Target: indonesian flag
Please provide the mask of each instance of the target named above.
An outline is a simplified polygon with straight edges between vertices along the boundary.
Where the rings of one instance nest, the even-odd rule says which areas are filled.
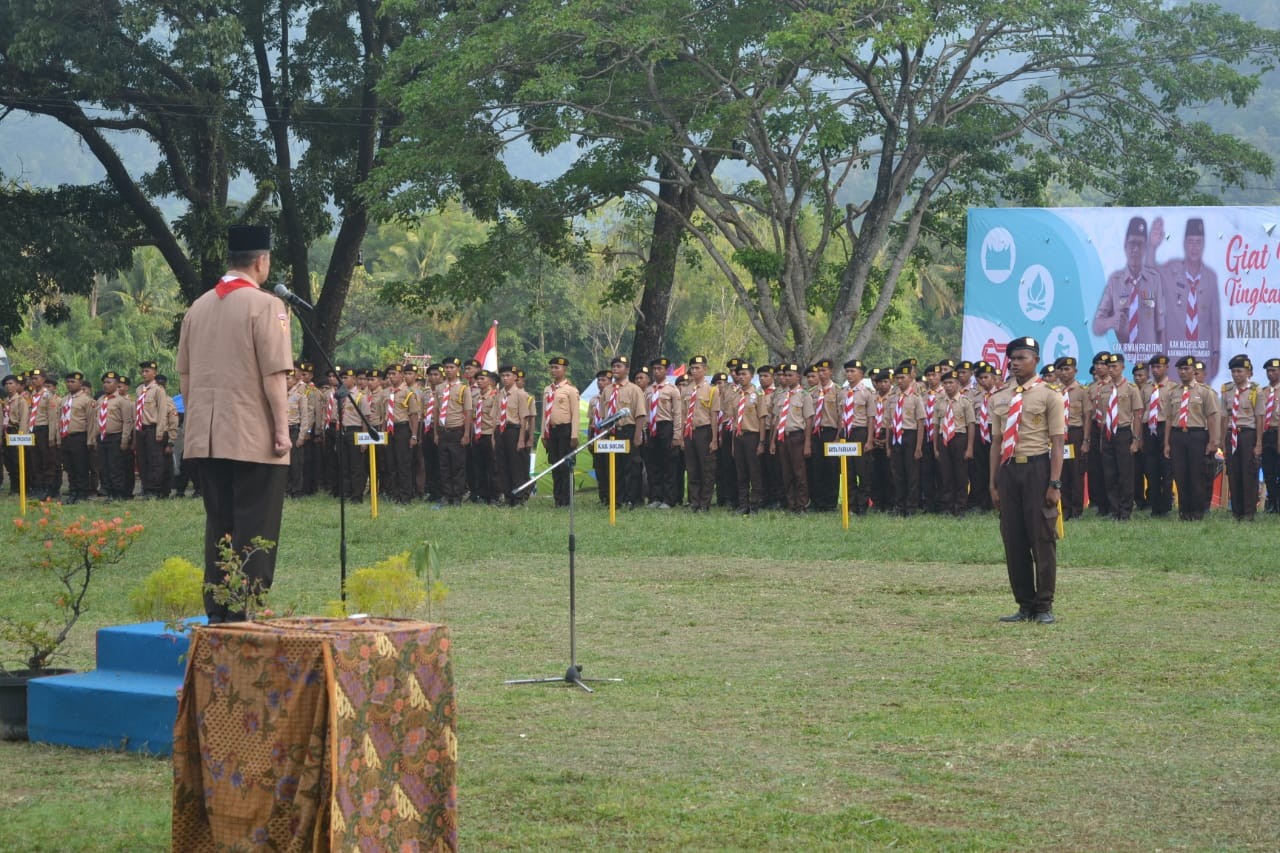
[[[688,366],[681,364],[672,371],[670,375],[672,379],[677,379],[685,375]]]
[[[498,325],[498,321],[495,320],[482,343],[474,356],[475,360],[479,361],[483,369],[493,372],[497,372],[498,364],[497,343],[496,338]]]

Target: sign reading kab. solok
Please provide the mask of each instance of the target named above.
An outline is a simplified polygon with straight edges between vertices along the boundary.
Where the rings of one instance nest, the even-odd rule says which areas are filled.
[[[1070,355],[1088,362],[1097,351],[1123,352],[1130,364],[1164,353],[1172,361],[1189,354],[1205,362],[1208,380],[1219,383],[1230,377],[1226,365],[1232,354],[1247,353],[1256,365],[1280,352],[1280,207],[1170,207],[1166,208],[1082,208],[970,209],[968,223],[963,358],[984,359],[1003,370],[1005,363],[1004,343],[1016,336],[1032,335],[1041,341],[1043,362]]]

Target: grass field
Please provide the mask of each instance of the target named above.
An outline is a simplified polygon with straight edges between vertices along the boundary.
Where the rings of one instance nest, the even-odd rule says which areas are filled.
[[[364,506],[350,515],[350,566],[363,566],[425,538],[439,543],[450,593],[443,614],[453,633],[460,718],[460,840],[466,850],[783,850],[914,849],[1199,850],[1280,849],[1280,690],[1280,565],[1274,545],[1280,524],[1273,516],[1242,527],[1220,513],[1201,525],[1139,519],[1126,526],[1089,519],[1070,523],[1061,546],[1056,626],[1004,625],[994,619],[1012,610],[995,520],[857,519],[846,533],[835,516],[757,516],[645,511],[621,513],[615,526],[584,492],[578,519],[578,656],[587,674],[623,678],[591,695],[560,686],[505,686],[504,678],[562,674],[568,662],[566,516],[538,497],[530,509],[386,507],[376,522]],[[0,850],[167,850],[171,769],[165,760],[0,743]],[[129,620],[126,592],[167,555],[198,556],[203,517],[199,502],[188,500],[130,506],[148,530],[125,564],[107,575],[68,659],[72,667],[89,667],[94,626]],[[288,505],[274,603],[318,613],[337,589],[337,506],[323,498]],[[32,571],[0,554],[0,613],[23,607],[33,596]]]

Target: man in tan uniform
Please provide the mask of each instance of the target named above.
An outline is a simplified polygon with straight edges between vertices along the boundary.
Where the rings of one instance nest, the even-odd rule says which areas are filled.
[[[1040,351],[1038,342],[1028,336],[1012,340],[1006,347],[1012,381],[992,396],[993,440],[989,470],[991,498],[1000,515],[1000,525],[1010,585],[1019,609],[1017,613],[999,618],[1004,622],[1034,621],[1046,625],[1054,622],[1053,606],[1056,581],[1056,522],[1061,494],[1061,473],[1065,428],[1062,398],[1035,375]]]
[[[1064,447],[1063,478],[1063,511],[1064,521],[1079,517],[1083,514],[1084,500],[1084,479],[1085,465],[1081,449],[1086,428],[1092,418],[1089,396],[1086,390],[1077,380],[1078,363],[1076,357],[1062,356],[1054,364],[1060,379],[1067,430],[1065,444],[1071,447],[1071,458],[1067,460]]]
[[[303,496],[305,484],[305,468],[310,452],[310,439],[312,431],[312,417],[313,409],[309,396],[309,387],[297,368],[289,371],[287,375],[288,424],[291,446],[287,493],[290,498]]]
[[[530,395],[516,385],[516,366],[504,365],[499,371],[502,388],[498,395],[497,418],[495,430],[495,457],[498,490],[510,507],[524,505],[528,498],[528,489],[517,494],[513,491],[527,480],[528,462],[535,417],[533,401]]]
[[[809,490],[806,462],[812,453],[812,429],[815,418],[812,394],[800,387],[801,375],[797,363],[778,364],[778,375],[783,389],[773,398],[773,410],[770,415],[772,425],[769,441],[769,453],[780,458],[787,506],[793,513],[802,514],[808,512]]]
[[[1232,513],[1236,521],[1255,519],[1258,496],[1258,477],[1263,445],[1263,409],[1257,383],[1252,381],[1252,362],[1246,354],[1231,357],[1229,364],[1232,380],[1222,391],[1222,424],[1221,431]]]
[[[152,360],[139,363],[142,381],[135,395],[135,450],[144,499],[157,499],[167,494],[168,472],[165,453],[166,439],[161,428],[167,417],[167,394],[156,382],[158,363]]]
[[[182,322],[177,361],[186,408],[184,453],[200,460],[201,487],[206,513],[205,548],[205,581],[214,585],[224,581],[218,544],[229,536],[231,549],[240,554],[257,536],[278,543],[289,460],[286,373],[293,367],[289,311],[279,299],[261,287],[267,280],[271,266],[269,229],[262,226],[234,226],[228,234],[229,271],[215,287],[194,301]],[[267,591],[272,584],[278,545],[253,554],[242,568],[251,581]],[[245,617],[205,594],[205,605],[211,623],[239,620]]]
[[[61,402],[54,389],[47,384],[45,371],[33,368],[28,375],[31,389],[27,429],[35,436],[35,444],[28,452],[28,493],[39,500],[55,497],[58,490],[58,469],[57,464],[58,442],[58,419]]]
[[[688,499],[691,512],[709,512],[715,484],[715,456],[719,443],[718,430],[714,427],[719,404],[717,390],[706,378],[707,357],[695,354],[688,362],[688,381],[682,390],[684,413],[684,427],[683,431],[685,464],[688,480]]]
[[[940,508],[958,518],[963,516],[967,505],[968,489],[968,465],[972,458],[976,431],[972,400],[961,393],[959,377],[955,372],[947,372],[942,381],[944,394],[935,411],[934,443],[941,487]]]
[[[606,418],[627,409],[630,413],[616,421],[611,431],[611,437],[629,442],[629,454],[620,455],[615,463],[615,471],[621,480],[618,491],[619,503],[627,509],[643,506],[643,471],[642,456],[647,424],[648,404],[643,390],[629,379],[629,362],[627,356],[617,355],[611,361],[612,384],[605,387],[606,403]]]
[[[649,507],[667,509],[678,504],[681,491],[680,476],[680,458],[683,453],[683,420],[685,409],[680,393],[674,384],[666,381],[669,359],[660,356],[649,364],[652,381],[647,398],[647,410],[646,462],[649,474]]]
[[[1127,522],[1131,516],[1134,503],[1133,486],[1134,455],[1140,450],[1140,437],[1134,433],[1134,424],[1141,424],[1144,410],[1141,395],[1137,387],[1127,381],[1124,375],[1125,356],[1121,353],[1111,353],[1103,360],[1109,371],[1110,383],[1100,388],[1098,403],[1102,416],[1101,436],[1096,438],[1092,435],[1085,437],[1085,451],[1089,451],[1092,444],[1101,448],[1102,470],[1107,496],[1107,504],[1114,519]]]
[[[1124,247],[1126,266],[1109,276],[1093,320],[1092,328],[1094,335],[1103,336],[1109,331],[1114,332],[1122,350],[1141,358],[1139,347],[1146,345],[1158,350],[1165,343],[1165,317],[1164,288],[1161,274],[1146,264],[1148,236],[1146,221],[1140,217],[1133,217],[1127,229]]]
[[[67,472],[68,482],[68,496],[64,503],[74,504],[86,499],[89,492],[89,458],[88,435],[93,417],[94,401],[83,389],[83,373],[73,370],[65,378],[67,393],[62,402],[59,423],[59,436],[63,459],[63,465]]]
[[[1207,494],[1205,490],[1205,459],[1215,455],[1219,445],[1219,413],[1218,398],[1213,389],[1195,380],[1196,358],[1186,355],[1176,363],[1180,382],[1165,389],[1163,404],[1167,426],[1163,451],[1171,466],[1173,479],[1177,487],[1179,516],[1182,521],[1203,520],[1207,505]]]
[[[548,361],[552,382],[544,389],[544,398],[542,440],[550,464],[554,464],[575,449],[579,442],[578,430],[579,418],[579,392],[567,378],[568,359],[561,357],[553,357]],[[569,506],[573,479],[572,462],[555,469],[552,474],[555,507],[560,508]]]
[[[737,474],[738,508],[742,515],[755,515],[763,502],[764,493],[761,462],[767,442],[762,440],[771,400],[756,389],[753,383],[754,369],[750,362],[744,360],[739,362],[736,373],[736,383],[726,390],[722,405],[729,420],[732,439],[731,451]]]

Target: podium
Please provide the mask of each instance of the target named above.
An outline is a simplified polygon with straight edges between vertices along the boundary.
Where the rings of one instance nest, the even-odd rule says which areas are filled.
[[[199,627],[193,633],[174,734],[173,850],[191,851],[230,849],[452,851],[457,849],[456,708],[450,661],[451,641],[446,626],[397,619],[327,619],[306,617]]]

